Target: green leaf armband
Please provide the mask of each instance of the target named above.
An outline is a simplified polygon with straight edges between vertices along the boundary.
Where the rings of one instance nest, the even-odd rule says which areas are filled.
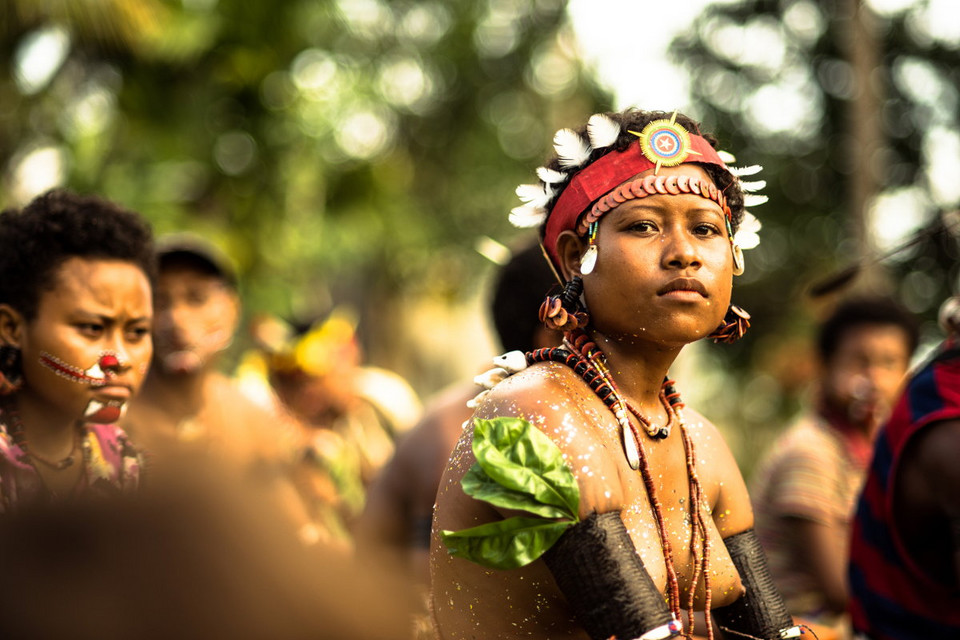
[[[475,419],[472,446],[476,462],[461,479],[461,486],[467,495],[500,508],[526,512],[534,517],[517,516],[459,531],[442,531],[440,535],[450,554],[490,568],[509,569],[524,566],[536,560],[554,544],[569,527],[579,522],[579,489],[574,475],[563,459],[562,452],[551,439],[523,418],[501,417],[489,420]]]

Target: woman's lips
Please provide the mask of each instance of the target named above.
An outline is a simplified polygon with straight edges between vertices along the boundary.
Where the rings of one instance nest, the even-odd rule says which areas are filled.
[[[96,395],[106,401],[124,402],[130,398],[132,394],[132,390],[129,386],[123,385],[107,384],[109,385],[97,385],[93,386]]]
[[[677,278],[667,283],[657,291],[658,296],[679,299],[699,300],[709,297],[705,287],[700,281],[694,278]]]

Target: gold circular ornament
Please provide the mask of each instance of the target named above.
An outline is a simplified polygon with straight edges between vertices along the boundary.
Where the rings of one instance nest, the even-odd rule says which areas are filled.
[[[649,160],[658,166],[676,166],[684,162],[690,152],[691,146],[689,134],[682,126],[671,120],[661,119],[648,123],[639,134],[639,138],[641,153]]]

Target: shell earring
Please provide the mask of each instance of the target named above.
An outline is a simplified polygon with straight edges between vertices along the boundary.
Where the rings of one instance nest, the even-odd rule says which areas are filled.
[[[736,305],[731,304],[721,324],[707,337],[712,338],[715,343],[725,343],[730,344],[735,342],[743,337],[750,325],[750,314],[740,307]]]
[[[589,316],[582,307],[580,303],[580,297],[583,291],[582,279],[578,276],[574,276],[571,280],[565,283],[560,294],[553,296],[547,296],[540,307],[539,316],[540,321],[549,329],[560,331],[571,331],[585,326],[589,321]]]
[[[735,276],[739,276],[743,274],[745,269],[745,263],[742,249],[738,243],[734,242],[732,243],[733,265],[733,273]]]
[[[580,270],[582,275],[587,275],[593,272],[596,265],[598,250],[596,243],[596,238],[598,223],[594,222],[590,226],[588,233],[588,245],[587,249],[582,256],[580,262]]]

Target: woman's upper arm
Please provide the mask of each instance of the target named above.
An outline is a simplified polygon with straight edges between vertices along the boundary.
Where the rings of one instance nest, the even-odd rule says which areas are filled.
[[[546,435],[558,448],[577,481],[580,492],[580,517],[584,518],[594,512],[601,513],[623,509],[623,495],[618,468],[602,442],[602,436],[589,411],[584,409],[582,400],[571,395],[568,386],[552,377],[537,375],[531,379],[517,375],[506,380],[492,390],[478,408],[475,417],[488,419],[496,417],[518,417],[526,420]]]

